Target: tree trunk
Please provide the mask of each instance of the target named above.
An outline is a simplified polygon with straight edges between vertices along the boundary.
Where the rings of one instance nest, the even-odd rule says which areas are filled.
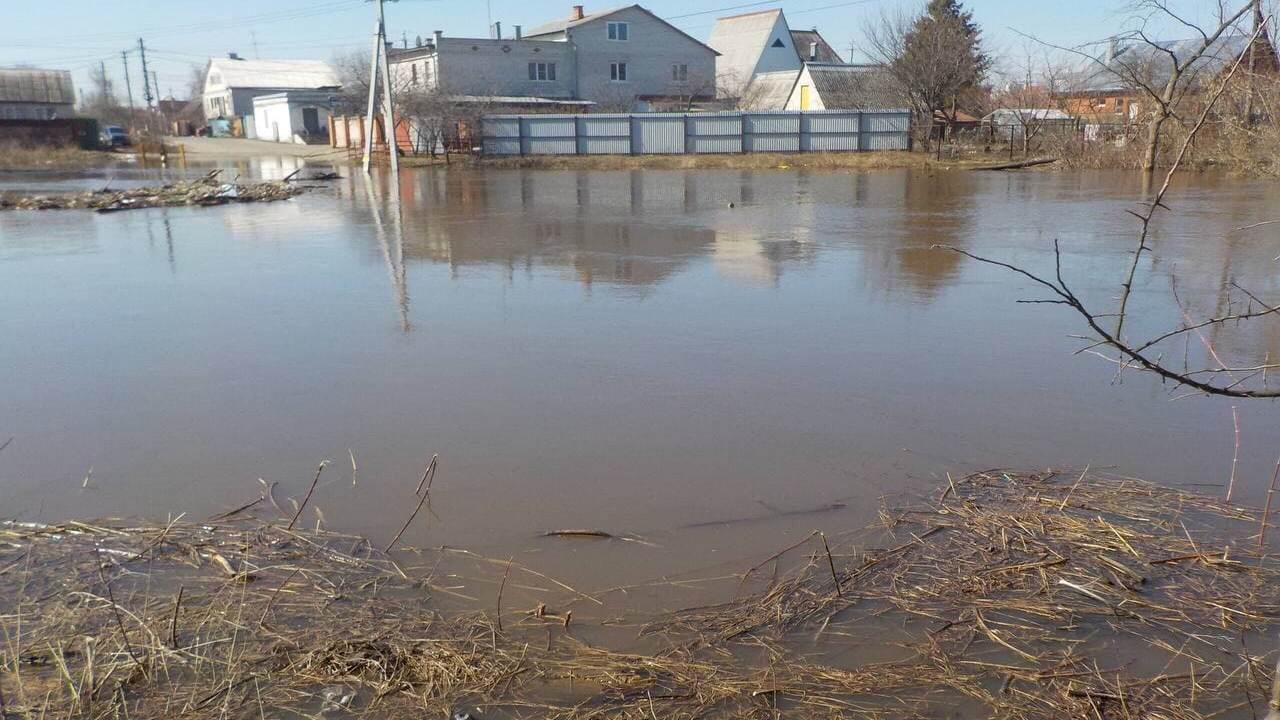
[[[1156,167],[1162,127],[1168,116],[1167,112],[1161,107],[1152,119],[1148,126],[1146,144],[1143,155],[1142,170],[1147,173],[1154,171]]]

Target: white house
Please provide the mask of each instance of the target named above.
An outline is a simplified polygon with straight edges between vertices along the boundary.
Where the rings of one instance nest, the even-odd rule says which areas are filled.
[[[716,60],[716,74],[717,94],[724,98],[736,98],[745,96],[747,87],[759,74],[792,73],[792,80],[802,67],[802,60],[782,10],[777,8],[716,19],[708,44],[720,54]]]
[[[336,102],[336,96],[328,91],[306,90],[295,90],[254,97],[253,112],[255,134],[258,139],[300,144],[322,142],[328,139],[328,123],[332,108]]]
[[[256,97],[291,91],[312,90],[335,91],[342,86],[336,71],[326,62],[311,60],[246,60],[232,54],[227,58],[214,58],[209,60],[206,70],[203,97],[203,106],[206,119],[239,117],[245,120],[247,126],[254,127],[247,119],[254,114],[253,103]]]
[[[533,99],[551,99],[568,102],[588,102],[613,109],[635,109],[662,102],[714,98],[716,51],[636,4],[592,13],[577,4],[566,18],[539,26],[524,34],[518,25],[512,38],[503,38],[498,27],[492,39],[446,37],[439,30],[424,47],[393,52],[390,59],[400,87],[420,87],[462,97],[501,97],[516,104]]]

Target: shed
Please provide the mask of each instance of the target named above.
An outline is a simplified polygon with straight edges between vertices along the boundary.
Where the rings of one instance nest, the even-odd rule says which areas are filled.
[[[297,144],[328,143],[328,129],[331,110],[337,100],[337,96],[327,91],[295,90],[254,97],[253,112],[255,134],[258,139]]]
[[[70,118],[74,116],[75,94],[70,71],[21,68],[0,68],[0,119],[19,120],[46,120]]]
[[[784,109],[793,110],[855,109],[896,109],[906,107],[906,101],[897,90],[892,77],[884,66],[816,63],[806,63],[790,92]]]

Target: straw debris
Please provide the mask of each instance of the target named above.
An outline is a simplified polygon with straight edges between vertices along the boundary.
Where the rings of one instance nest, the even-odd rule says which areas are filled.
[[[588,596],[509,560],[482,559],[499,599],[476,597],[467,608],[448,607],[462,594],[441,560],[478,555],[447,550],[403,553],[425,563],[405,567],[361,538],[249,518],[139,525],[116,522],[0,525],[0,700],[8,717],[440,717],[462,708],[476,717],[601,718],[908,718],[950,713],[1008,718],[1163,718],[1186,720],[1266,714],[1280,618],[1278,563],[1256,543],[1257,513],[1208,498],[1131,479],[1084,474],[986,472],[949,482],[935,501],[885,512],[882,525],[840,535],[818,533],[766,562],[786,563],[771,580],[751,567],[726,585],[726,602],[642,619],[636,641],[650,643],[646,651],[587,643],[590,619],[567,624],[572,603]],[[502,592],[542,581],[537,609],[502,608]]]

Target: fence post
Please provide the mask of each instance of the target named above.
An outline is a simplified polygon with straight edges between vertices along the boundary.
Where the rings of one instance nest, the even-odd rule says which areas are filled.
[[[683,130],[684,134],[684,154],[690,154],[691,150],[690,141],[690,132],[689,115],[685,113],[682,117]]]
[[[573,133],[574,145],[573,144],[574,149],[573,154],[577,155],[580,154],[580,138],[579,119],[577,115],[573,115],[573,119],[574,135]]]
[[[629,155],[636,155],[635,149],[636,123],[636,116],[633,114],[627,113],[628,127],[628,135]]]
[[[804,143],[806,126],[806,113],[803,111],[798,111],[797,148],[797,152],[804,152]]]
[[[1014,157],[1014,126],[1010,125],[1009,144],[1009,158],[1011,161]]]
[[[527,125],[525,118],[521,117],[517,117],[518,131],[518,138],[519,154],[524,157],[525,154],[526,131]]]

